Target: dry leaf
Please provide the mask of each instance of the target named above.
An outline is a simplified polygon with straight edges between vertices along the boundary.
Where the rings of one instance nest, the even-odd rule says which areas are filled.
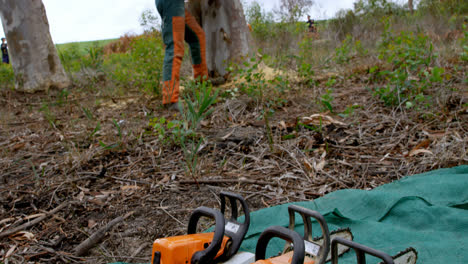
[[[141,189],[141,187],[134,185],[125,185],[127,186],[122,186],[121,189],[121,191],[125,192],[128,191],[133,191]]]
[[[20,143],[18,143],[14,145],[11,149],[11,151],[15,152],[25,147],[26,143],[22,142]]]
[[[90,199],[89,202],[95,204],[99,206],[104,206],[105,204],[104,202],[97,199]]]
[[[0,225],[5,224],[9,222],[15,221],[17,219],[15,218],[7,218],[5,219],[4,219],[0,221]]]
[[[432,141],[428,139],[425,140],[424,140],[414,147],[414,148],[406,155],[411,157],[422,153],[427,153],[432,155],[434,154],[430,151],[425,149],[429,147]]]
[[[287,126],[285,122],[286,121],[280,121],[279,124],[280,130],[287,130]]]
[[[307,125],[311,125],[310,124],[319,126],[320,125],[325,125],[335,124],[339,125],[346,126],[346,124],[337,120],[336,120],[331,117],[324,114],[315,114],[308,117],[304,117],[302,118],[302,122]]]
[[[429,147],[431,143],[431,140],[427,139],[425,140],[424,140],[418,144],[418,145],[413,148],[413,150],[415,150],[425,148],[425,149]]]
[[[31,233],[26,231],[21,231],[11,236],[10,238],[14,240],[21,241],[30,241],[35,240],[34,237],[35,237],[34,234]]]
[[[29,220],[44,216],[45,214],[43,213],[39,213],[41,214],[36,214],[25,217],[24,220]]]
[[[159,184],[164,184],[169,182],[170,180],[170,179],[169,175],[165,175],[161,181],[160,180]]]
[[[82,191],[86,193],[89,193],[90,191],[90,189],[78,186],[78,188]]]
[[[85,197],[85,193],[82,191],[81,191],[76,198],[76,199],[80,201],[80,202],[83,201],[84,197]]]
[[[320,171],[323,170],[323,169],[326,165],[326,158],[327,152],[325,152],[327,151],[323,152],[320,160],[318,164],[315,164],[314,162],[314,167],[316,171]]]
[[[210,121],[206,120],[204,120],[200,122],[201,126],[205,127],[209,127],[210,123]]]
[[[331,189],[328,185],[324,185],[319,189],[318,194],[323,195],[331,190]]]
[[[17,246],[15,245],[13,245],[8,251],[5,255],[4,259],[8,259],[14,252]]]
[[[235,131],[235,129],[232,130],[232,131],[225,136],[221,138],[221,139],[225,140],[231,136]]]
[[[100,195],[95,195],[94,198],[103,202],[105,202],[109,197],[109,195],[107,194],[98,194]]]
[[[446,136],[447,134],[447,132],[442,130],[440,131],[425,131],[423,130],[422,132],[431,139],[440,139]]]
[[[88,222],[88,228],[90,228],[90,229],[97,225],[97,222],[95,220],[91,219],[89,219]]]
[[[412,157],[423,153],[426,154],[434,155],[431,151],[424,149],[419,149],[415,150],[412,150],[409,154],[410,157]]]
[[[313,171],[314,168],[312,164],[306,159],[303,160],[305,166],[308,170]]]
[[[326,164],[326,160],[324,159],[322,160],[317,164],[316,163],[315,168],[318,172],[319,171],[323,170],[323,168],[324,168]]]

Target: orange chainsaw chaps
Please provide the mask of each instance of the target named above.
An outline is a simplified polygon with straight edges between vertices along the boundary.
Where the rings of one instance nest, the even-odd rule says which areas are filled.
[[[267,260],[260,260],[254,263],[255,264],[291,264],[293,253],[292,251],[277,257],[271,258]],[[304,264],[315,264],[315,261],[307,257],[306,257],[304,261]]]
[[[204,233],[202,234],[194,234],[190,235],[178,236],[167,238],[158,239],[154,242],[153,246],[152,255],[152,259],[151,263],[154,264],[154,260],[155,252],[160,252],[161,255],[160,264],[184,264],[191,263],[191,259],[194,253],[205,250],[210,244],[213,239],[214,233]],[[218,253],[215,258],[215,259],[223,255],[223,254],[230,237],[224,236],[220,251]]]

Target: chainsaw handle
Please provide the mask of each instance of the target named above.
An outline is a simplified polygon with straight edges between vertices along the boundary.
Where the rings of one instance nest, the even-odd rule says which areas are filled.
[[[250,222],[250,211],[248,206],[246,202],[242,196],[238,194],[223,191],[220,193],[221,203],[221,213],[225,216],[226,208],[226,200],[229,199],[231,210],[231,219],[225,219],[226,223],[225,234],[226,235],[231,238],[232,245],[230,246],[228,250],[223,257],[224,259],[228,259],[237,253],[246,234],[249,228]],[[241,205],[244,216],[244,223],[237,222],[238,214],[238,210],[237,201],[239,201]]]
[[[332,264],[338,264],[338,245],[340,244],[354,249],[357,257],[357,264],[366,264],[366,254],[371,255],[380,259],[386,264],[394,264],[394,261],[392,257],[385,253],[368,247],[355,242],[338,237],[333,239],[331,245],[332,249],[331,250],[331,258]]]
[[[198,207],[192,214],[189,220],[188,230],[188,234],[196,234],[197,230],[197,226],[199,221],[201,217],[206,217],[211,218],[215,220],[215,229],[213,239],[209,246],[205,250],[199,251],[193,254],[191,261],[192,264],[208,264],[213,263],[215,258],[221,247],[224,235],[224,230],[225,228],[223,215],[218,211],[210,208],[204,207]]]
[[[271,239],[277,237],[287,241],[293,244],[294,248],[291,264],[303,264],[305,257],[305,246],[304,241],[298,233],[287,228],[280,226],[274,226],[268,228],[261,234],[257,243],[256,250],[255,259],[256,261],[265,259],[267,246]]]
[[[223,191],[220,193],[221,203],[221,211],[224,216],[226,209],[226,197],[229,198],[230,203],[231,207],[231,213],[232,215],[230,220],[232,220],[237,221],[238,215],[237,201],[239,201],[242,207],[242,208],[245,218],[244,222],[248,227],[250,223],[250,211],[248,206],[246,202],[242,196],[238,194]]]
[[[304,226],[304,240],[308,241],[314,244],[313,240],[313,236],[311,218],[314,218],[319,224],[322,230],[323,242],[317,255],[317,264],[325,264],[328,255],[330,250],[330,236],[328,226],[323,216],[319,212],[308,209],[295,205],[288,206],[289,218],[290,221],[289,226],[290,231],[295,229],[295,215],[296,213],[300,214],[303,220]]]

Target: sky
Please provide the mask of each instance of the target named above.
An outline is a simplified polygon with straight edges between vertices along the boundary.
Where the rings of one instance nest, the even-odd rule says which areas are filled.
[[[49,22],[52,38],[55,43],[63,43],[79,41],[88,41],[104,39],[117,38],[127,33],[133,33],[137,34],[142,32],[142,28],[138,20],[145,9],[150,9],[156,12],[154,0],[49,0],[43,0]],[[355,0],[342,0],[338,1],[322,0],[315,0],[315,4],[310,13],[313,18],[320,19],[333,17],[338,10],[342,9],[351,9]],[[257,0],[268,10],[275,10],[279,5],[279,0]],[[0,26],[0,36],[4,36],[3,30]],[[254,0],[242,0],[249,3]]]

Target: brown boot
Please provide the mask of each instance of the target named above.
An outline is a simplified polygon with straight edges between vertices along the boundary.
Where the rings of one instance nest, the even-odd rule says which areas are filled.
[[[162,106],[166,109],[170,111],[181,112],[181,105],[180,107],[179,102],[174,102],[176,103],[165,104]]]

